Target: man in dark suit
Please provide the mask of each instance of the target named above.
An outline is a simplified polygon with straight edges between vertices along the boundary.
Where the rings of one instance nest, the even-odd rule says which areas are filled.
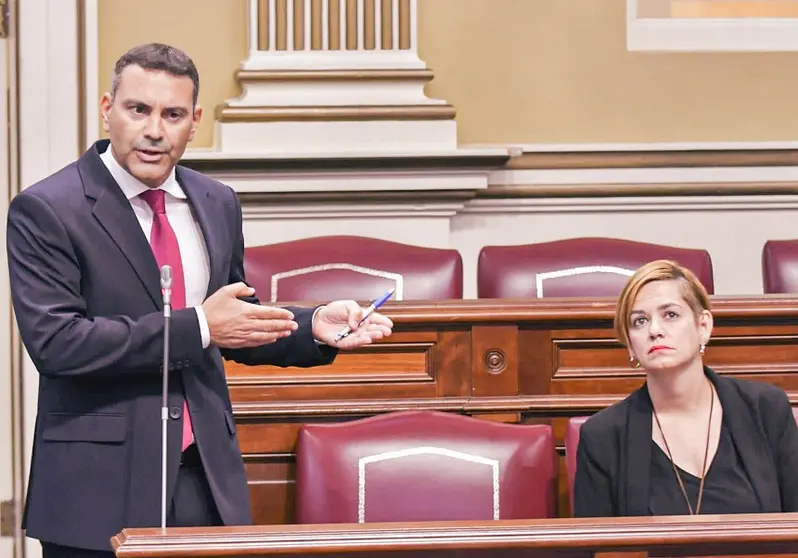
[[[14,197],[9,210],[7,245],[13,303],[22,339],[41,377],[24,528],[42,543],[45,558],[111,556],[110,538],[125,527],[161,525],[161,403],[164,320],[159,268],[168,264],[173,271],[168,429],[167,526],[235,525],[252,523],[247,483],[222,362],[223,357],[247,364],[308,367],[332,362],[338,350],[354,348],[391,334],[392,322],[376,313],[360,324],[363,310],[353,301],[338,301],[313,309],[262,307],[244,278],[242,214],[238,198],[229,187],[177,165],[203,114],[197,103],[199,87],[197,68],[186,54],[167,45],[149,44],[132,49],[117,62],[112,89],[101,99],[101,116],[111,139],[97,142],[80,159]],[[348,324],[355,331],[336,343],[335,336]]]

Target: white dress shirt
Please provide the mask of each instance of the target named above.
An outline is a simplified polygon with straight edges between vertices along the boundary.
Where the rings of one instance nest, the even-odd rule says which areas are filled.
[[[185,193],[177,181],[174,169],[160,188],[166,192],[165,199],[166,215],[176,235],[181,255],[186,294],[186,307],[194,307],[197,313],[203,348],[207,348],[210,343],[210,335],[208,323],[201,306],[207,293],[210,274],[210,266],[206,243],[200,227],[193,214]],[[129,202],[149,244],[154,214],[149,205],[138,195],[150,189],[124,169],[114,157],[110,147],[100,156],[103,162]]]

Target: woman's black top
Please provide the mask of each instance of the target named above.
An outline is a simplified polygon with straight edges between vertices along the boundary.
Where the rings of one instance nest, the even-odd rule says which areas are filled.
[[[753,488],[745,472],[725,419],[722,424],[718,448],[706,474],[702,503],[700,511],[701,515],[716,514],[759,513],[761,508]],[[652,452],[649,495],[649,514],[654,515],[689,515],[690,511],[675,475],[672,463],[665,451],[652,440],[651,445]],[[701,479],[677,467],[694,512],[696,508]]]

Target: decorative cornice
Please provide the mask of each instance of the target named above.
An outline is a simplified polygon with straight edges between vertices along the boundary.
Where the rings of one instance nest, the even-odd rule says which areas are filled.
[[[473,190],[423,190],[276,192],[240,192],[239,196],[244,207],[307,205],[322,207],[326,204],[339,204],[354,207],[372,204],[395,204],[399,205],[467,203],[458,211],[472,213],[543,212],[557,210],[570,211],[639,210],[681,210],[692,209],[707,210],[750,209],[754,208],[781,210],[798,207],[798,184],[791,184],[782,189],[755,191],[755,186],[747,189],[730,184],[727,191],[721,188],[711,191],[695,192],[677,187],[657,189],[647,184],[638,190],[632,185],[611,189],[589,185],[566,186],[518,187],[491,187]],[[646,198],[662,198],[662,201],[642,203]],[[714,185],[695,185],[701,189]],[[582,199],[584,203],[568,201]],[[563,200],[558,206],[556,200]]]
[[[453,120],[456,113],[454,106],[446,104],[414,105],[303,106],[231,106],[225,103],[216,110],[216,121],[223,123],[230,123],[234,122],[245,123],[295,121],[363,121],[386,120],[394,121],[411,120]]]
[[[603,169],[649,169],[662,168],[675,169],[706,168],[789,167],[798,166],[798,148],[681,150],[667,149],[601,150],[599,145],[598,150],[546,151],[529,151],[527,147],[511,156],[514,146],[493,144],[471,148],[464,146],[460,150],[463,154],[444,158],[447,166],[474,166],[469,162],[470,152],[481,167],[492,167],[496,170],[513,171],[536,170]],[[289,156],[278,158],[267,156],[261,159],[251,157],[219,156],[205,156],[189,152],[183,163],[189,166],[202,166],[208,164],[223,165],[232,170],[237,170],[241,167],[282,168],[290,170],[302,170],[318,166],[357,169],[370,164],[382,165],[389,164],[396,168],[419,161],[424,167],[441,161],[439,156],[386,154],[378,158],[363,156],[327,157],[321,153],[318,158]],[[441,105],[431,105],[432,108],[446,108]],[[483,152],[492,153],[487,159]],[[377,107],[388,110],[392,107]]]
[[[251,70],[239,69],[235,75],[239,83],[273,82],[301,82],[306,81],[321,82],[384,81],[415,81],[428,82],[433,79],[433,71],[426,69],[409,70],[405,69],[343,70]]]
[[[367,203],[361,202],[274,204],[247,205],[243,207],[243,218],[247,221],[271,221],[277,219],[328,219],[333,211],[336,219],[362,219],[405,218],[419,219],[442,218],[449,219],[463,211],[465,202],[459,201],[429,201],[424,203],[421,208],[417,200],[410,202]]]
[[[433,153],[330,156],[320,154],[316,157],[279,157],[225,156],[203,156],[192,154],[182,160],[180,164],[199,172],[220,173],[302,172],[353,171],[383,171],[406,170],[429,171],[442,170],[492,170],[503,167],[510,155],[498,149],[481,151],[465,150],[461,153]]]
[[[748,144],[738,149],[721,147],[701,149],[690,143],[690,148],[658,147],[647,151],[640,146],[606,149],[592,145],[593,151],[575,145],[573,151],[562,145],[555,150],[540,145],[540,151],[533,152],[531,146],[523,146],[523,153],[511,156],[514,146],[485,145],[480,148],[463,148],[451,153],[357,154],[274,157],[263,157],[189,153],[181,164],[202,172],[238,176],[262,174],[265,181],[275,173],[291,173],[299,176],[309,173],[353,173],[477,171],[489,172],[490,187],[474,192],[475,203],[517,199],[620,198],[706,198],[760,196],[798,196],[798,182],[795,178],[798,165],[798,148],[781,144],[760,149]],[[315,202],[355,200],[351,194],[333,190],[313,194],[303,200]],[[378,201],[405,200],[414,195],[405,191],[384,192],[373,199]],[[292,200],[302,204],[303,197],[278,197],[271,194],[262,201]]]
[[[419,203],[428,204],[462,202],[472,199],[477,195],[478,190],[412,190],[410,191],[340,191],[326,192],[274,192],[240,193],[239,197],[243,206],[263,206],[309,204],[345,204],[349,205],[362,204],[408,204]]]
[[[743,182],[737,183],[710,182],[706,183],[670,183],[648,184],[549,184],[517,185],[495,184],[476,193],[476,198],[483,199],[553,198],[634,197],[688,196],[753,196],[776,195],[798,195],[798,182]]]
[[[536,152],[526,151],[510,159],[505,168],[516,170],[545,169],[600,169],[729,167],[798,166],[798,149],[753,149],[675,150],[654,150],[622,151],[542,151]]]
[[[467,202],[461,213],[478,214],[499,214],[594,213],[617,212],[627,213],[652,212],[657,213],[677,211],[725,212],[749,210],[782,212],[788,210],[798,210],[798,195],[725,195],[719,194],[708,196],[685,196],[666,194],[658,196],[630,194],[626,196],[607,196],[579,197],[559,196],[537,197],[509,197],[501,199],[479,198]]]

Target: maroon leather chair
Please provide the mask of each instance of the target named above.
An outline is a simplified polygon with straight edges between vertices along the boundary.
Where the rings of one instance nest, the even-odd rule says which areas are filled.
[[[577,456],[580,428],[589,417],[587,416],[572,417],[567,424],[565,440],[565,447],[566,469],[570,507],[573,511],[573,489],[576,470]]]
[[[409,521],[514,519],[556,517],[556,458],[553,434],[549,425],[502,424],[449,413],[429,411],[403,411],[335,424],[314,424],[301,427],[297,444],[296,513],[298,523],[351,523]]]
[[[762,265],[763,287],[764,293],[798,293],[798,240],[770,240],[765,243],[762,253]]]
[[[391,300],[425,300],[462,298],[463,286],[462,258],[457,250],[420,247],[372,238],[353,236],[325,236],[244,248],[244,266],[247,280],[255,289],[262,301],[318,301],[342,299],[369,300],[377,298],[395,286],[396,290]]]
[[[705,250],[680,248],[612,238],[575,238],[542,243],[508,246],[484,246],[479,255],[477,288],[479,298],[527,298],[597,296],[617,296],[633,272],[642,265],[653,260],[664,259],[674,260],[693,271],[711,295],[714,291],[713,267],[709,253]]]

